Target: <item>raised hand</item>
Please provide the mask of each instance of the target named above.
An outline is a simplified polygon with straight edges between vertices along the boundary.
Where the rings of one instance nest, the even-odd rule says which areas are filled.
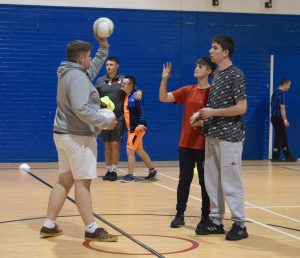
[[[107,46],[108,45],[108,41],[107,38],[103,38],[99,37],[96,33],[93,33],[94,36],[97,41],[103,46]]]
[[[167,62],[163,64],[162,79],[164,79],[168,80],[170,76],[172,68],[172,64],[171,62]]]

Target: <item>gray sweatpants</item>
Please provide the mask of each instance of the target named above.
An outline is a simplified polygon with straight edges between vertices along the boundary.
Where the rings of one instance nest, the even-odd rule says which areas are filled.
[[[243,226],[245,220],[244,205],[244,191],[241,176],[241,159],[243,147],[243,142],[231,142],[225,141],[215,138],[206,137],[205,144],[205,182],[211,205],[211,210],[210,217],[215,224],[222,224],[222,220],[225,212],[225,200],[232,214],[232,220],[236,221],[239,225]]]

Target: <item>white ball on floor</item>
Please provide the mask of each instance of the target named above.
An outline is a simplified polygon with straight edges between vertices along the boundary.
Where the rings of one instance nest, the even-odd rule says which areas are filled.
[[[24,163],[22,163],[19,167],[19,171],[22,172],[26,171],[30,171],[30,166],[28,164]]]

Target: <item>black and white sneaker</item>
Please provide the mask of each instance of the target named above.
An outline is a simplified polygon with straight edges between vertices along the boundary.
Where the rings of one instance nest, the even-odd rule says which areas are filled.
[[[146,180],[150,180],[154,178],[157,174],[158,173],[157,170],[154,169],[153,171],[149,171],[148,177],[147,175],[145,178]]]
[[[227,240],[231,241],[235,241],[243,239],[248,237],[247,229],[246,227],[242,227],[235,222],[234,224],[233,222],[232,228],[230,230],[227,234],[225,238]]]
[[[212,222],[214,221],[210,220],[207,224],[200,227],[201,226],[197,227],[196,231],[195,231],[197,235],[202,235],[219,234],[223,234],[225,233],[223,224],[218,225]]]

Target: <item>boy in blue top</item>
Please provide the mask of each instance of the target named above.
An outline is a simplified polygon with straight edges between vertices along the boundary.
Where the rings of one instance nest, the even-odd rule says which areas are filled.
[[[288,78],[282,79],[279,87],[274,92],[272,96],[271,103],[271,121],[274,128],[275,133],[272,158],[271,161],[276,162],[282,161],[280,158],[280,152],[282,148],[285,156],[285,161],[292,162],[296,161],[296,159],[292,157],[288,147],[287,136],[285,127],[289,127],[289,123],[287,119],[285,104],[285,94],[290,88],[291,82]]]
[[[124,113],[126,128],[128,132],[127,148],[128,164],[128,174],[124,176],[121,180],[123,182],[131,182],[135,181],[133,174],[135,165],[135,152],[144,162],[149,170],[149,175],[144,179],[151,179],[155,177],[157,173],[153,166],[150,158],[143,148],[142,139],[145,133],[147,128],[147,124],[145,118],[143,110],[143,99],[135,99],[136,92],[135,88],[136,82],[136,78],[130,75],[126,75],[122,82],[122,89],[126,94],[124,102]]]

